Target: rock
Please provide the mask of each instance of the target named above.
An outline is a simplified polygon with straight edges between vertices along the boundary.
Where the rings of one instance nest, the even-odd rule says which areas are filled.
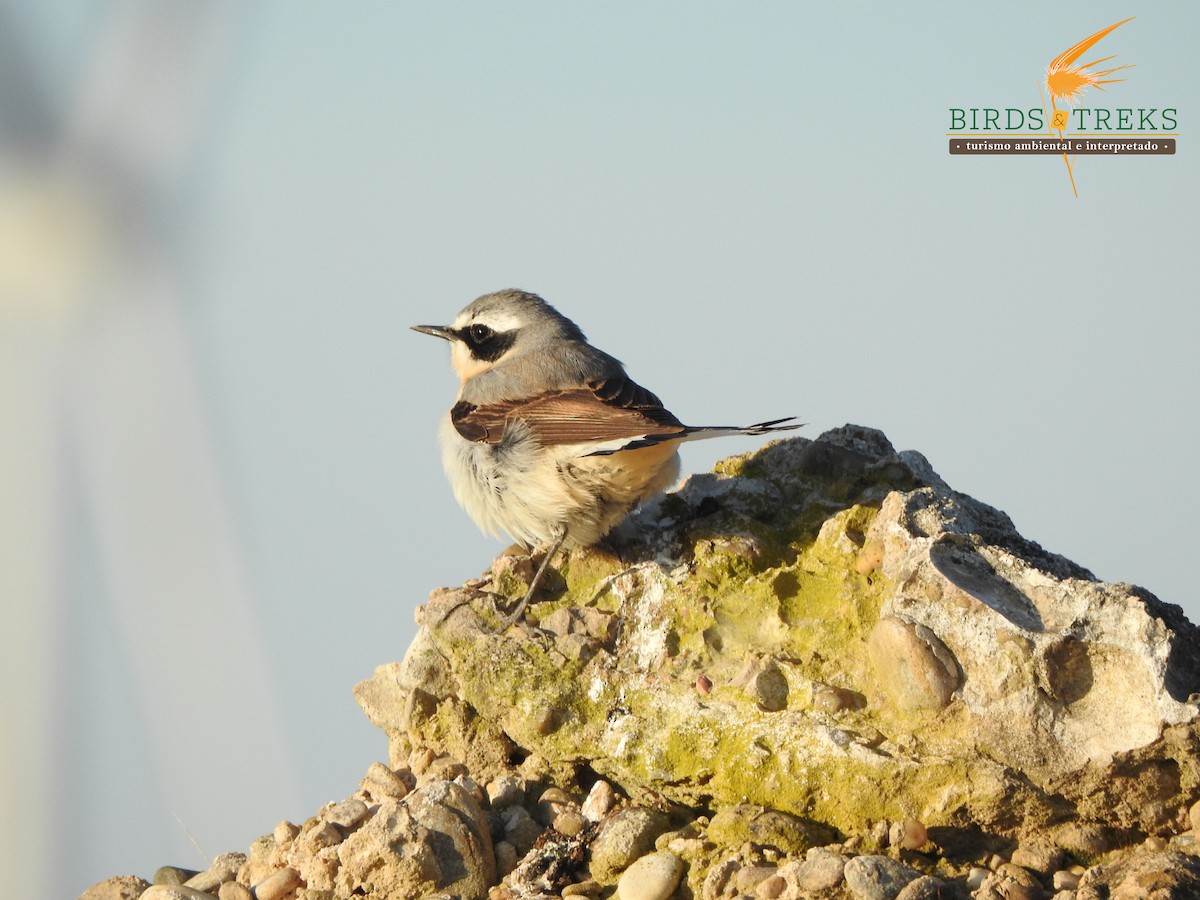
[[[740,868],[740,862],[735,858],[727,858],[710,867],[702,885],[701,896],[702,900],[721,900],[726,897],[731,897],[736,891],[735,877]]]
[[[1200,800],[1198,800],[1190,806],[1188,813],[1189,823],[1194,834],[1200,836]]]
[[[360,784],[360,788],[376,802],[389,798],[394,799],[402,799],[410,790],[409,784],[396,772],[381,763],[376,762],[371,764],[365,776]]]
[[[844,876],[846,883],[856,898],[863,900],[893,900],[907,884],[920,877],[921,873],[888,857],[878,856],[860,856],[847,861],[844,870]]]
[[[204,872],[196,874],[185,882],[185,886],[200,891],[215,894],[220,885],[234,879],[247,860],[246,855],[241,853],[228,853],[217,857],[209,869]]]
[[[782,854],[797,855],[806,851],[815,844],[827,841],[830,835],[827,829],[794,815],[749,804],[740,804],[720,811],[713,817],[707,832],[709,840],[721,845],[736,847],[747,841],[760,846],[773,848]]]
[[[589,823],[581,813],[575,810],[566,810],[555,817],[552,826],[556,831],[565,835],[572,836],[580,834]]]
[[[272,835],[277,846],[283,846],[291,844],[300,833],[300,827],[286,820],[282,820],[275,828]]]
[[[611,882],[616,875],[637,859],[653,849],[656,838],[668,830],[670,822],[665,815],[657,811],[641,807],[630,807],[614,814],[602,822],[590,849],[591,856],[590,867],[593,878],[603,883]]]
[[[1011,860],[1013,864],[1044,875],[1049,875],[1061,869],[1066,861],[1066,854],[1062,849],[1051,845],[1041,844],[1022,844],[1011,853]]]
[[[350,798],[334,805],[322,812],[322,817],[326,822],[348,831],[358,826],[368,816],[368,807],[363,801],[357,798]]]
[[[774,866],[745,866],[738,870],[735,880],[735,885],[739,894],[747,894],[754,893],[758,885],[768,878],[776,876],[778,869]]]
[[[490,782],[485,786],[490,806],[494,809],[502,809],[523,803],[525,798],[525,791],[524,786],[520,779],[509,775],[504,775]]]
[[[162,866],[156,870],[151,880],[152,884],[169,885],[183,885],[190,879],[201,873],[197,870],[187,869],[173,866]]]
[[[657,852],[640,858],[631,864],[620,877],[617,886],[617,897],[621,900],[665,900],[673,894],[681,879],[684,869],[683,861],[669,852]]]
[[[116,876],[91,886],[81,894],[78,900],[137,900],[151,884],[136,876]]]
[[[1087,870],[1080,879],[1075,900],[1193,900],[1200,895],[1200,857],[1173,851],[1133,852],[1113,862],[1095,866]]]
[[[400,800],[384,800],[375,813],[337,848],[341,865],[337,874],[337,890],[348,896],[356,892],[384,896],[417,896],[438,892],[458,894],[465,898],[483,898],[495,879],[495,859],[485,816],[473,796],[459,785],[445,781],[432,781]]]
[[[803,861],[794,861],[780,868],[780,875],[800,890],[813,892],[831,890],[843,882],[846,858],[823,847],[816,847],[807,851]]]
[[[614,806],[617,799],[616,794],[611,785],[602,779],[598,779],[591,787],[581,807],[581,814],[591,822],[600,822]]]
[[[923,875],[909,882],[896,896],[896,900],[946,900],[950,895],[948,885],[940,879],[931,876]]]
[[[889,831],[888,839],[889,846],[910,850],[914,850],[923,846],[928,842],[928,833],[926,828],[918,819],[909,818],[904,820],[893,823]]]
[[[897,453],[880,432],[849,425],[811,440],[791,438],[723,463],[638,513],[614,539],[626,562],[589,550],[574,550],[543,629],[491,631],[492,599],[479,585],[434,592],[420,612],[421,631],[401,666],[383,667],[357,690],[361,703],[388,734],[394,759],[407,759],[415,741],[465,761],[475,778],[496,778],[514,758],[545,760],[570,785],[574,769],[600,774],[632,796],[660,796],[672,804],[723,810],[744,801],[861,834],[872,821],[916,819],[928,828],[954,826],[1017,839],[1028,821],[1094,830],[1099,843],[1121,842],[1128,833],[1168,833],[1200,782],[1200,729],[1191,693],[1200,692],[1200,631],[1177,609],[1130,585],[1109,584],[1021,536],[1005,513],[951,489],[918,453]],[[596,645],[577,659],[555,650],[555,641],[575,634]],[[797,702],[800,685],[836,685],[841,694],[813,687],[811,704]],[[750,661],[744,690],[729,690]],[[588,615],[607,617],[604,627],[587,626]],[[696,689],[701,672],[711,685],[708,695]]]
[[[253,887],[253,894],[256,900],[280,900],[291,892],[302,883],[301,877],[298,871],[291,867],[284,867]]]
[[[249,888],[236,881],[231,881],[223,883],[218,892],[218,900],[256,900],[255,896]]]
[[[505,840],[515,848],[518,856],[524,856],[532,847],[534,843],[541,835],[544,829],[535,821],[523,807],[513,806],[501,811],[501,821],[503,825]]]
[[[217,895],[181,885],[152,885],[141,894],[141,900],[215,900]]]

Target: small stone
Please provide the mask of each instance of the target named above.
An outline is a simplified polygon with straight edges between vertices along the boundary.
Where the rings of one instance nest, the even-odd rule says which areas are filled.
[[[290,866],[278,871],[253,887],[253,894],[257,900],[278,900],[302,884],[302,880],[298,871]]]
[[[1073,890],[1078,887],[1080,880],[1080,875],[1068,870],[1061,870],[1054,873],[1052,882],[1054,889],[1058,891],[1067,890]]]
[[[752,893],[761,882],[772,876],[776,876],[778,871],[777,867],[755,866],[745,866],[738,871],[735,880],[735,885],[739,893],[743,894]]]
[[[588,880],[568,885],[562,889],[561,896],[566,897],[576,896],[587,897],[593,897],[599,895],[602,890],[602,886],[597,882],[593,880]]]
[[[514,846],[509,841],[503,840],[497,842],[494,846],[494,852],[498,875],[502,877],[507,875],[515,869],[520,859]]]
[[[155,885],[183,885],[190,879],[201,873],[199,871],[172,866],[162,866],[156,870],[150,882]]]
[[[1160,851],[1165,849],[1168,844],[1167,840],[1157,835],[1149,835],[1142,844],[1145,848],[1152,851]]]
[[[186,882],[185,886],[202,892],[215,893],[221,884],[235,879],[240,868],[247,861],[247,857],[240,853],[229,853],[217,857],[209,869],[194,876]]]
[[[498,810],[523,803],[525,798],[525,789],[522,781],[514,776],[502,775],[487,784],[485,789],[491,808]]]
[[[609,783],[601,779],[593,784],[586,797],[581,807],[581,814],[591,822],[598,822],[608,814],[615,804],[617,799],[615,791]]]
[[[1024,887],[1035,888],[1040,888],[1040,882],[1031,871],[1013,863],[1004,863],[997,868],[996,873]]]
[[[632,863],[621,876],[617,885],[617,897],[621,900],[665,900],[673,894],[681,879],[684,869],[683,861],[672,854],[660,852],[641,857]]]
[[[1022,845],[1015,849],[1011,855],[1011,863],[1044,875],[1048,875],[1062,868],[1066,860],[1066,854],[1062,849],[1051,845]]]
[[[924,845],[928,840],[928,833],[926,827],[918,819],[910,818],[902,821],[893,822],[889,830],[889,845],[903,849],[914,850]]]
[[[605,820],[591,846],[590,870],[593,877],[602,882],[609,882],[616,874],[653,849],[655,840],[670,827],[666,814],[642,807],[631,807],[620,811]]]
[[[974,896],[978,900],[1043,900],[1045,893],[1039,885],[1030,886],[1022,883],[1005,874],[997,872],[989,874],[977,890]]]
[[[573,809],[569,809],[555,816],[552,827],[560,833],[569,836],[579,835],[587,826],[588,822],[581,813]]]
[[[789,687],[786,676],[773,657],[753,658],[749,660],[738,675],[730,682],[732,686],[739,687],[746,691],[756,702],[760,709],[770,712],[785,710],[787,706]]]
[[[414,750],[410,758],[410,767],[413,774],[421,777],[425,772],[436,758],[437,754],[431,749],[422,749]]]
[[[769,877],[760,882],[754,892],[755,896],[761,900],[776,900],[783,892],[786,889],[787,883],[784,878],[777,874]]]
[[[548,707],[542,707],[533,713],[531,717],[531,723],[535,732],[540,736],[545,736],[555,731],[558,725],[556,711]]]
[[[524,856],[532,848],[533,844],[541,834],[543,830],[542,826],[537,823],[522,806],[511,806],[502,811],[500,815],[504,828],[504,837],[516,850],[518,857]]]
[[[381,763],[375,762],[370,765],[366,774],[360,784],[360,788],[374,800],[378,801],[386,798],[401,799],[409,793],[411,787],[400,774]]]
[[[289,845],[297,837],[301,830],[299,826],[286,820],[282,820],[275,828],[273,832],[273,836],[277,845],[282,846]]]
[[[197,890],[183,885],[152,885],[143,892],[138,900],[216,900],[215,894]]]
[[[348,831],[354,828],[367,818],[369,810],[367,806],[362,800],[355,798],[349,798],[336,804],[321,815],[325,821]]]
[[[1188,810],[1188,818],[1190,822],[1193,833],[1200,837],[1200,800],[1195,801]]]
[[[720,900],[734,893],[733,885],[736,874],[740,867],[739,861],[735,858],[728,858],[710,867],[701,889],[701,900]]]
[[[116,876],[94,885],[85,890],[78,900],[138,900],[145,890],[151,886],[148,882],[138,876]]]
[[[659,850],[667,850],[684,859],[692,859],[699,858],[710,845],[698,838],[690,837],[673,837],[662,847],[662,837],[656,843],[655,848]]]
[[[251,890],[241,883],[233,881],[222,884],[218,893],[218,900],[256,900]]]
[[[845,864],[844,877],[847,885],[855,895],[862,900],[893,900],[908,883],[920,877],[921,873],[888,857],[878,856],[860,856],[850,860]]]
[[[695,687],[698,693],[702,696],[707,696],[710,694],[712,687],[712,680],[703,674],[697,676]]]
[[[831,890],[844,881],[844,869],[847,862],[846,858],[824,847],[814,847],[807,851],[804,860],[790,863],[781,868],[780,874],[802,891],[820,891]]]
[[[944,900],[948,895],[946,883],[940,879],[931,876],[923,875],[908,883],[896,896],[895,900]]]
[[[538,821],[547,826],[551,825],[557,816],[564,812],[577,809],[570,796],[564,791],[556,787],[551,787],[544,791],[539,798],[534,814]]]
[[[966,885],[968,889],[973,891],[979,888],[991,873],[988,869],[980,867],[971,867],[968,872],[966,880]]]
[[[893,617],[884,617],[877,622],[869,635],[867,644],[868,654],[877,677],[878,686],[900,710],[940,709],[946,706],[961,683],[961,669],[951,651],[928,627]]]
[[[311,856],[324,848],[336,846],[342,842],[344,837],[341,831],[332,823],[318,820],[305,828],[295,840],[294,845],[300,853]]]

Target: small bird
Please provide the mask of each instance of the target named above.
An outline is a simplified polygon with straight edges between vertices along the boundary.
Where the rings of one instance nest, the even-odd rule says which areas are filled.
[[[530,551],[546,547],[546,553],[523,599],[504,622],[505,627],[520,618],[552,558],[563,547],[596,544],[634,508],[675,481],[681,469],[677,446],[685,441],[735,434],[757,435],[799,428],[793,416],[742,427],[693,427],[682,424],[655,395],[630,379],[620,361],[589,344],[578,326],[535,294],[512,289],[483,295],[464,308],[449,326],[416,325],[413,330],[443,338],[451,343],[451,362],[461,382],[456,401],[439,431],[443,465],[457,500],[481,529],[496,536],[503,530]]]

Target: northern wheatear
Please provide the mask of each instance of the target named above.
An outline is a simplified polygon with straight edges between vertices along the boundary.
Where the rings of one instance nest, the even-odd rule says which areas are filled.
[[[789,417],[742,427],[692,427],[683,425],[653,394],[630,379],[619,361],[589,344],[579,327],[536,295],[518,290],[506,290],[478,297],[447,326],[417,325],[412,329],[450,341],[452,364],[462,383],[455,402],[439,431],[443,465],[457,500],[482,530],[497,536],[502,529],[531,551],[545,547],[547,552],[520,604],[504,622],[516,622],[536,589],[552,557],[564,546],[586,546],[598,542],[637,505],[672,484],[680,472],[678,445],[684,441],[734,434],[758,435],[801,427]]]

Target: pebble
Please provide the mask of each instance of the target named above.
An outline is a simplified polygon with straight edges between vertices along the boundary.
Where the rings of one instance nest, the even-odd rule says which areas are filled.
[[[498,810],[523,803],[525,798],[525,789],[521,780],[513,776],[503,775],[486,784],[486,791],[491,807]]]
[[[558,788],[552,787],[545,790],[539,797],[535,817],[545,825],[551,825],[560,814],[577,808],[569,794]]]
[[[534,843],[544,830],[529,814],[523,806],[513,806],[505,809],[500,814],[504,829],[505,838],[515,849],[518,857],[524,856],[532,847]]]
[[[382,763],[376,762],[370,765],[365,776],[360,783],[360,788],[374,800],[393,799],[403,799],[410,791],[410,787],[403,777]]]
[[[603,888],[599,883],[593,880],[588,880],[568,885],[562,889],[561,896],[566,897],[574,896],[591,897],[596,896],[602,892]]]
[[[920,877],[921,873],[903,864],[884,856],[860,856],[850,860],[845,864],[844,875],[847,885],[856,897],[866,900],[893,900],[908,883]]]
[[[787,886],[787,883],[784,878],[777,874],[761,881],[754,892],[755,896],[761,900],[775,900],[783,893]]]
[[[931,876],[923,875],[907,884],[896,896],[895,900],[944,900],[948,895],[946,883],[940,879]]]
[[[669,820],[665,815],[657,811],[641,807],[630,807],[611,816],[601,824],[599,832],[591,845],[591,873],[597,880],[606,881],[652,849],[658,836],[669,829]]]
[[[1062,868],[1066,861],[1066,853],[1060,848],[1049,845],[1021,845],[1011,853],[1011,863],[1044,875],[1048,875]]]
[[[628,867],[618,880],[617,889],[617,897],[621,900],[665,900],[673,894],[681,879],[684,869],[683,861],[671,853],[658,852],[639,858]]]
[[[817,847],[808,850],[803,862],[791,863],[785,868],[792,872],[791,878],[800,890],[811,891],[831,890],[844,880],[844,871],[847,862],[846,858],[824,847]]]
[[[140,900],[216,900],[216,895],[198,890],[181,885],[152,885],[141,894]]]
[[[239,869],[246,861],[246,854],[236,853],[229,853],[217,857],[209,869],[194,876],[186,882],[184,886],[203,892],[214,893],[224,883],[235,879]]]
[[[588,822],[581,813],[573,809],[569,809],[554,817],[553,828],[560,833],[569,836],[579,835],[587,826]]]
[[[156,870],[151,880],[153,885],[182,885],[192,878],[199,874],[198,870],[185,869],[173,866],[162,866]]]
[[[277,845],[284,846],[290,843],[297,837],[300,832],[300,827],[287,820],[283,820],[277,824],[273,832],[273,836]]]
[[[968,872],[966,883],[967,888],[972,891],[978,889],[988,877],[991,873],[988,869],[980,867],[971,867]]]
[[[362,800],[355,798],[349,798],[336,804],[322,815],[325,821],[346,830],[353,829],[367,817],[369,811],[367,806]]]
[[[319,850],[340,844],[343,839],[343,834],[332,822],[317,821],[301,832],[294,842],[297,851],[307,855],[315,855]]]
[[[735,884],[740,894],[752,893],[759,884],[768,878],[776,875],[778,871],[777,867],[755,866],[745,866],[736,873]]]
[[[255,900],[253,892],[240,882],[232,881],[222,884],[218,894],[219,900]]]
[[[600,779],[595,782],[589,791],[581,807],[581,814],[591,822],[598,822],[606,816],[616,804],[617,797],[615,791],[607,781]]]
[[[918,820],[914,818],[909,818],[902,821],[894,822],[889,829],[889,845],[903,849],[914,850],[923,846],[928,840],[928,833],[926,827]]]
[[[703,884],[701,894],[701,900],[720,900],[727,895],[727,888],[735,877],[740,865],[739,861],[735,858],[728,858],[710,867]]]
[[[1077,874],[1068,870],[1061,870],[1054,873],[1052,883],[1055,890],[1073,890],[1078,887],[1081,877]]]
[[[1188,816],[1193,833],[1200,837],[1200,800],[1198,800],[1188,809]]]
[[[695,685],[697,692],[702,696],[706,696],[710,694],[712,687],[712,680],[703,674],[697,676]]]
[[[513,871],[520,861],[515,848],[509,841],[503,840],[497,842],[494,846],[494,853],[498,875],[502,877]]]
[[[289,866],[281,869],[254,886],[253,893],[256,900],[278,900],[302,884],[301,876],[297,870]]]

